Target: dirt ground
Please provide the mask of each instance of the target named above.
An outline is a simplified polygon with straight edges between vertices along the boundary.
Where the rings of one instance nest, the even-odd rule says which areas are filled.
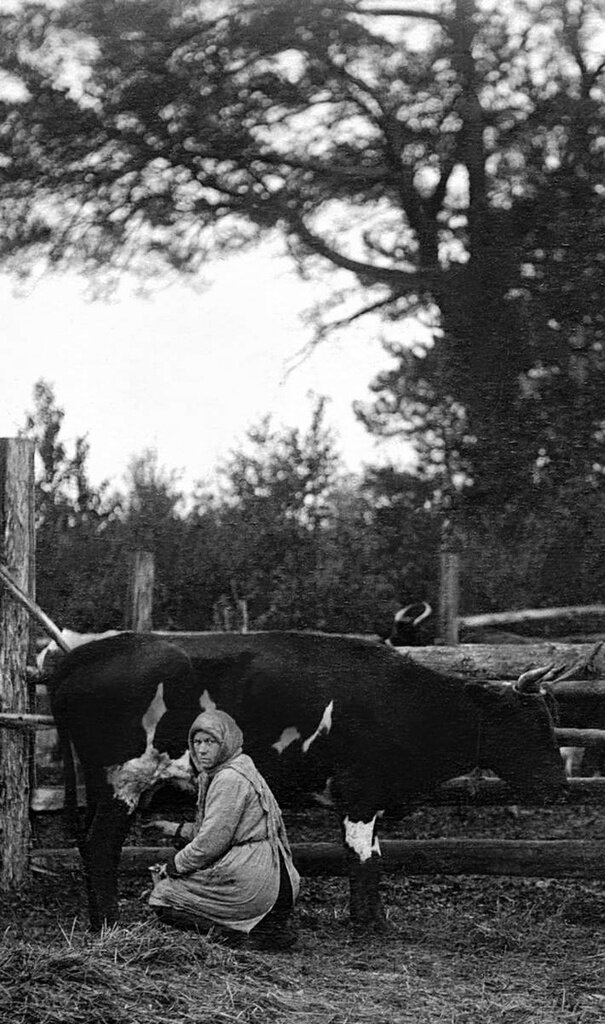
[[[386,935],[356,934],[347,922],[347,885],[343,879],[304,879],[298,910],[299,942],[293,952],[270,954],[231,948],[158,925],[146,903],[147,877],[121,876],[121,925],[98,937],[87,930],[84,890],[79,871],[51,873],[35,873],[30,886],[20,896],[0,899],[0,1021],[13,1024],[153,1024],[256,1022],[316,1024],[599,1024],[605,1020],[605,882],[499,877],[385,877],[383,888],[389,928]],[[383,832],[383,836],[413,838],[455,836],[505,838],[605,838],[605,814],[588,806],[520,811],[515,817],[504,808],[460,809],[426,808]],[[338,828],[326,811],[289,818],[291,841],[337,838]],[[56,816],[37,816],[35,842],[44,846],[58,826]]]

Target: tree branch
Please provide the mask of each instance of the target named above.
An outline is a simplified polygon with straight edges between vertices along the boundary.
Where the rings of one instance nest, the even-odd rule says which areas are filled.
[[[373,7],[366,7],[360,6],[355,8],[354,13],[360,15],[367,15],[383,17],[389,16],[406,17],[418,19],[426,19],[435,21],[445,28],[449,26],[449,19],[443,15],[437,12],[404,7],[384,9]]]
[[[260,162],[275,166],[283,165],[287,167],[312,171],[317,174],[348,181],[363,180],[370,182],[386,181],[389,177],[389,171],[387,167],[380,167],[360,166],[353,168],[333,163],[323,162],[318,160],[298,158],[279,154],[268,154],[262,153],[258,158]]]
[[[418,271],[411,272],[368,264],[348,257],[334,249],[310,230],[299,215],[290,211],[287,216],[291,228],[311,251],[322,256],[340,268],[345,269],[356,275],[360,281],[370,284],[384,284],[392,289],[395,297],[418,291],[420,287],[429,287],[429,281],[425,271],[422,276],[424,280],[420,282],[420,275]]]
[[[366,315],[393,304],[401,296],[391,295],[387,297],[362,307],[352,314],[318,327],[316,334],[316,341],[319,341],[332,331],[349,326]]]

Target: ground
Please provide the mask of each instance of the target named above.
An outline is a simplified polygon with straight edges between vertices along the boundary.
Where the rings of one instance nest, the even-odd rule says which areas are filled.
[[[494,877],[386,877],[383,885],[389,923],[388,935],[354,934],[347,921],[347,885],[342,879],[304,879],[298,912],[299,944],[293,952],[271,954],[232,949],[158,925],[146,902],[147,877],[122,876],[121,925],[96,938],[87,931],[84,891],[79,871],[50,874],[35,872],[30,886],[19,895],[0,899],[0,1021],[7,1024],[249,1024],[447,1024],[587,1024],[605,1021],[605,882]],[[411,837],[454,836],[605,838],[605,815],[593,808],[566,808],[520,812],[515,818],[505,808],[420,810],[386,834]],[[326,811],[290,820],[292,841],[338,835]],[[39,814],[35,823],[35,842],[44,846],[57,826],[57,817]]]

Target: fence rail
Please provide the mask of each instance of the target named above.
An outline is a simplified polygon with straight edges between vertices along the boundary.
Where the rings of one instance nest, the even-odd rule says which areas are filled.
[[[561,878],[568,877],[605,879],[605,840],[588,841],[563,839],[542,840],[442,839],[421,840],[381,840],[384,869],[388,872],[402,870],[411,875],[499,875]],[[335,843],[292,843],[293,859],[300,873],[306,876],[341,876],[347,874],[346,857],[342,846]],[[131,847],[123,847],[120,864],[121,870],[140,873],[152,865],[167,860],[172,852],[170,847]],[[75,848],[32,851],[33,866],[44,870],[61,871],[80,867],[80,856]]]

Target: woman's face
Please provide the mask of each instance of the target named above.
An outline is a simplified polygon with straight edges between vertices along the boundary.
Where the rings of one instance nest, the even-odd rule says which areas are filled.
[[[208,770],[215,765],[219,754],[220,744],[216,739],[206,732],[201,731],[197,731],[192,738],[192,744],[195,757],[198,763],[204,770]]]

